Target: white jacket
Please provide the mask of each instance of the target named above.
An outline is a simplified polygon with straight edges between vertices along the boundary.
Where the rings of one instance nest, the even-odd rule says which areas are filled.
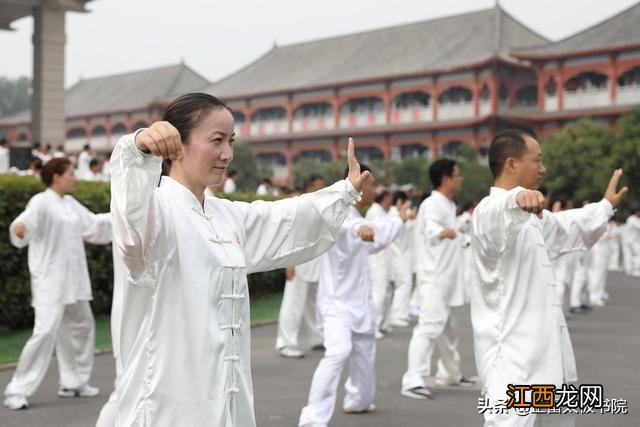
[[[162,158],[143,154],[135,146],[134,135],[126,135],[119,141],[112,156],[112,211],[114,215],[114,240],[130,275],[123,302],[121,340],[121,356],[123,371],[119,385],[117,426],[182,426],[255,427],[250,362],[250,324],[247,273],[270,270],[309,261],[331,247],[351,204],[359,195],[346,179],[317,192],[275,202],[244,203],[206,197],[203,208],[193,193],[169,177],[160,178]]]
[[[557,300],[555,279],[549,259],[565,252],[589,248],[606,230],[608,218],[614,213],[611,204],[605,200],[587,205],[583,208],[554,213],[545,210],[541,219],[520,209],[516,203],[516,195],[525,188],[517,187],[509,191],[493,186],[489,195],[480,202],[473,215],[472,249],[477,280],[472,283],[471,296],[471,315],[474,334],[475,357],[484,392],[488,388],[501,393],[503,398],[509,384],[554,384],[558,386],[564,382],[577,380],[574,355],[561,306]]]
[[[32,306],[56,304],[65,305],[93,299],[84,246],[84,241],[94,244],[108,244],[111,240],[111,213],[94,214],[70,195],[61,196],[50,188],[32,197],[24,210],[13,222],[10,227],[10,238],[13,245],[19,248],[29,245],[28,254],[28,262],[31,278]],[[17,222],[25,223],[25,235],[22,240],[15,234],[14,227]]]

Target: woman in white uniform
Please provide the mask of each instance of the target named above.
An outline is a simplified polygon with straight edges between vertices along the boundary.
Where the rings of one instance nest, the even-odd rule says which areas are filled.
[[[348,147],[349,177],[317,192],[274,202],[258,201],[250,204],[203,196],[207,185],[221,184],[233,155],[234,123],[231,111],[215,97],[197,92],[179,97],[168,106],[162,121],[120,140],[112,154],[112,211],[114,215],[114,242],[129,274],[123,300],[119,356],[122,364],[117,403],[116,426],[184,426],[249,427],[256,426],[250,368],[250,325],[247,274],[303,263],[319,255],[331,247],[348,212],[369,174],[360,172],[351,140]],[[168,176],[160,177],[163,157],[171,162]]]
[[[59,397],[90,397],[98,395],[99,390],[88,384],[94,361],[95,324],[89,302],[92,298],[92,294],[83,241],[95,244],[105,244],[111,242],[111,230],[110,213],[95,215],[69,195],[75,188],[74,169],[68,158],[55,158],[46,163],[41,170],[41,178],[47,189],[33,196],[24,210],[10,225],[10,236],[12,244],[19,248],[29,245],[28,262],[31,279],[32,303],[35,314],[34,332],[22,350],[16,370],[11,381],[6,387],[4,405],[11,409],[22,409],[28,406],[27,397],[35,392],[43,379],[49,364],[55,343],[60,376]]]

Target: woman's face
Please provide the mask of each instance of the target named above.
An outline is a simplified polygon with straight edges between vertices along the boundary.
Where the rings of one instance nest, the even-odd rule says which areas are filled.
[[[207,114],[201,122],[191,133],[189,143],[183,146],[183,156],[173,164],[179,163],[185,176],[193,183],[204,186],[223,184],[227,168],[233,157],[233,150],[232,146],[235,137],[234,128],[234,120],[230,112],[224,108],[215,108]]]
[[[53,184],[57,185],[57,186],[63,194],[67,194],[71,193],[75,190],[75,186],[74,167],[70,164],[62,175],[54,174],[54,180]]]

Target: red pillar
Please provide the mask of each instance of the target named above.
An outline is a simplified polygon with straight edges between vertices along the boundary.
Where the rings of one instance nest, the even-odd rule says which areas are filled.
[[[612,106],[616,103],[617,93],[617,59],[615,53],[611,53],[609,56],[610,59],[609,64],[609,70],[608,74],[610,89],[610,102]]]
[[[288,94],[286,103],[285,107],[287,123],[287,133],[292,133],[293,129],[293,109],[292,94]]]
[[[564,96],[565,86],[563,65],[562,61],[558,61],[558,67],[555,75],[558,104],[558,110],[563,112],[564,108]]]
[[[479,117],[480,113],[480,87],[478,71],[476,70],[473,75],[472,91],[472,95],[474,112],[474,117]]]
[[[332,103],[334,115],[334,128],[338,130],[340,123],[340,101],[338,95],[338,91],[336,87],[333,92],[333,98]]]
[[[293,158],[292,143],[293,142],[289,141],[286,143],[285,156],[286,165],[287,173],[287,180],[290,185],[292,181],[292,174]]]
[[[543,71],[544,63],[539,64],[535,64],[534,68],[537,75],[537,107],[538,111],[544,111],[546,93],[545,89],[546,81],[547,77]]]
[[[492,115],[496,115],[498,111],[498,80],[496,74],[490,77],[489,83],[490,109]]]
[[[433,120],[435,123],[438,119],[439,101],[439,94],[437,77],[433,77],[433,85],[431,93],[432,103],[433,107],[432,110]]]

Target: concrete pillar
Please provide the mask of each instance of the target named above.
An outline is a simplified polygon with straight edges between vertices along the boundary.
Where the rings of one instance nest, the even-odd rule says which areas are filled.
[[[65,10],[53,8],[43,1],[43,5],[34,8],[33,61],[32,131],[34,141],[38,141],[56,146],[64,143],[65,136],[64,131],[65,114],[64,109],[64,79],[65,57]]]

